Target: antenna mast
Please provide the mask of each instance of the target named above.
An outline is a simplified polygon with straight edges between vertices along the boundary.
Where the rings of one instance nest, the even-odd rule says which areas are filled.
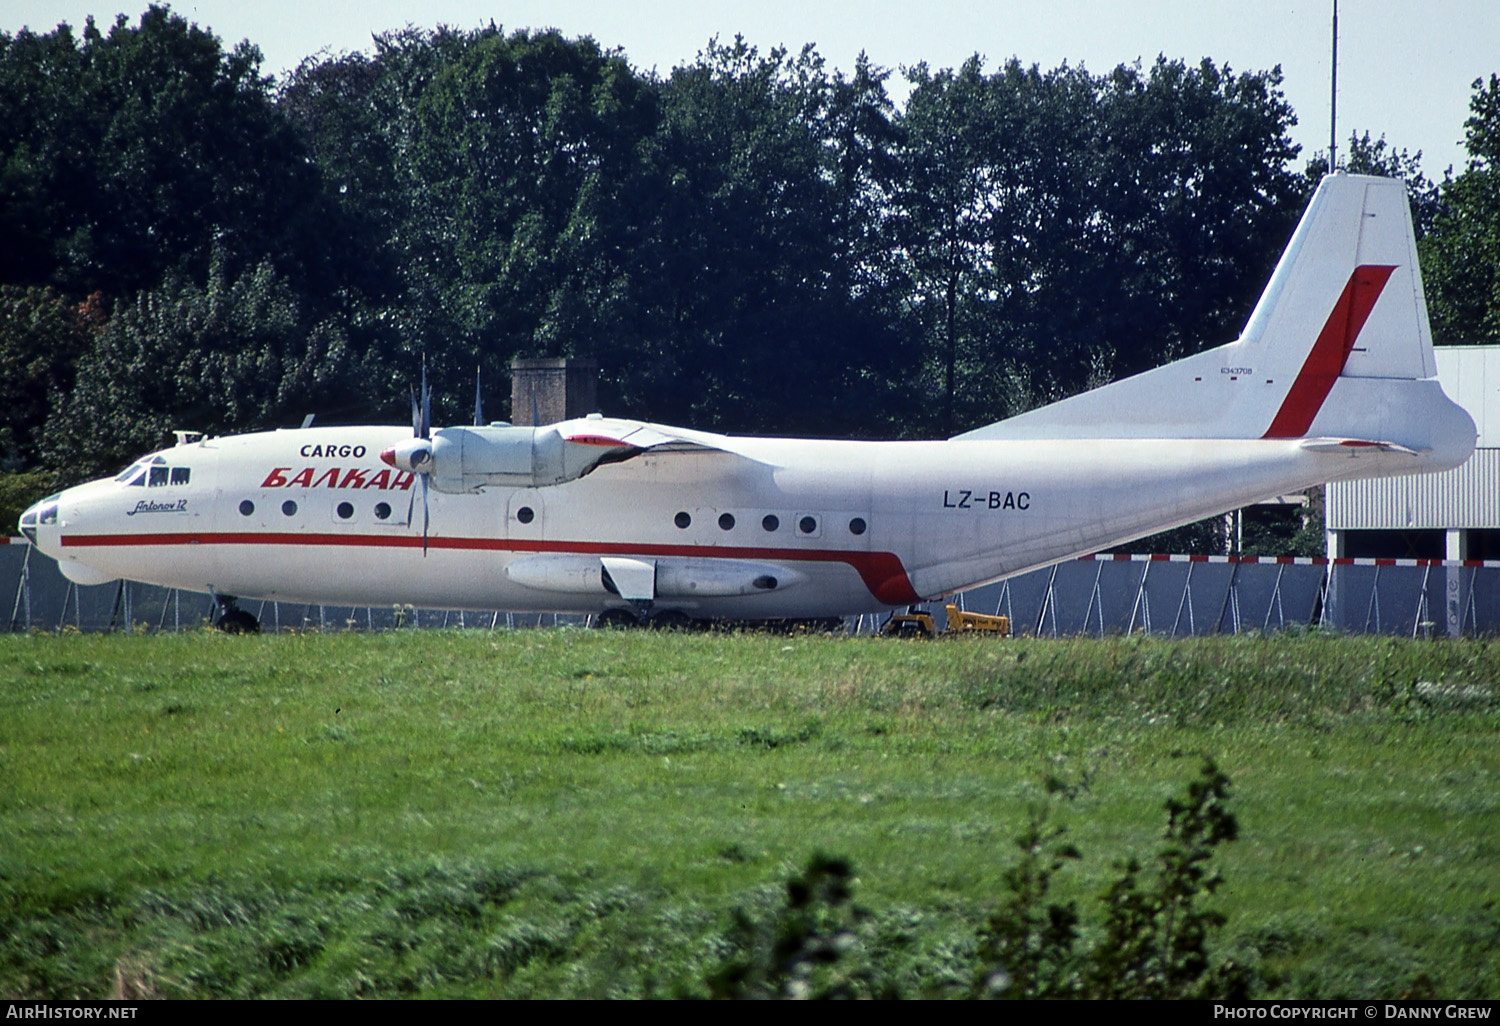
[[[1329,173],[1337,169],[1336,153],[1336,114],[1337,92],[1338,36],[1338,0],[1333,0],[1332,33],[1332,61],[1330,111],[1330,130]]]

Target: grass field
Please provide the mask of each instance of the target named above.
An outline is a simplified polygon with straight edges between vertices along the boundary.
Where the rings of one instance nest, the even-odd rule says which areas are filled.
[[[960,995],[977,979],[980,925],[1004,895],[1019,836],[1050,775],[1078,785],[1052,814],[1084,856],[1055,881],[1087,923],[1123,857],[1153,861],[1165,820],[1163,807],[1211,754],[1231,779],[1240,835],[1214,858],[1226,882],[1210,903],[1228,917],[1211,950],[1253,968],[1260,995],[1394,997],[1414,989],[1448,997],[1500,997],[1500,644],[1326,637],[896,642],[876,639],[552,631],[229,637],[206,632],[176,636],[27,636],[0,638],[0,994],[8,997],[197,996],[703,996],[750,924],[773,920],[788,880],[820,851],[853,863],[858,957],[886,994]]]

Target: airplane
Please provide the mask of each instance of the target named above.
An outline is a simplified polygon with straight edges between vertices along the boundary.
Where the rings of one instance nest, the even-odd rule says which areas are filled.
[[[217,624],[231,631],[259,629],[236,599],[589,614],[606,625],[678,625],[701,620],[829,619],[921,603],[1324,482],[1449,469],[1467,460],[1476,442],[1475,423],[1438,385],[1405,185],[1398,181],[1336,172],[1322,180],[1238,340],[943,441],[844,441],[731,436],[593,414],[545,426],[431,426],[425,377],[411,426],[306,427],[215,438],[180,431],[176,445],[140,458],[118,475],[47,496],[20,517],[21,532],[75,583],[93,585],[124,579],[214,595]]]

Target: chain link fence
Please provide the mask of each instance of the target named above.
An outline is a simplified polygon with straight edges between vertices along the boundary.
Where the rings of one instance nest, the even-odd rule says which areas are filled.
[[[1470,636],[1500,632],[1500,562],[1372,559],[1253,558],[1139,555],[1086,557],[965,592],[949,599],[963,611],[1008,615],[1015,633],[1048,636],[1142,633],[1173,636],[1269,632],[1316,627],[1343,632],[1425,637]],[[209,623],[214,601],[206,594],[128,582],[86,587],[67,581],[53,560],[39,556],[20,538],[0,550],[0,576],[13,596],[10,631],[177,631],[197,629]],[[357,607],[246,601],[240,606],[257,617],[266,631],[371,631],[430,628],[505,629],[587,625],[587,616],[488,610],[435,610],[404,606]],[[846,625],[855,633],[877,632],[884,615],[849,617]],[[944,602],[931,603],[939,628],[945,626]]]

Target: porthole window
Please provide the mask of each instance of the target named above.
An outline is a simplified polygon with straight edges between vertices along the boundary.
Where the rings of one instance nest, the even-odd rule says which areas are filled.
[[[535,516],[534,510],[528,506],[524,506],[517,509],[516,518],[521,524],[529,524],[534,520]]]
[[[731,530],[735,527],[736,521],[733,515],[727,512],[720,515],[718,519],[718,524],[721,529],[727,531]]]
[[[255,511],[255,507],[253,502],[247,499],[240,503],[238,508],[241,515],[248,517],[253,515]]]
[[[779,518],[773,514],[768,514],[762,518],[762,526],[765,531],[769,532],[773,532],[779,529],[780,525]]]
[[[281,509],[284,515],[289,517],[293,516],[297,513],[298,507],[296,502],[292,500],[287,500],[282,503]]]
[[[340,519],[347,520],[353,517],[354,513],[354,505],[348,501],[344,501],[339,503],[335,510]]]
[[[685,511],[679,511],[674,518],[675,525],[680,529],[685,529],[689,527],[691,523],[691,516]]]
[[[392,511],[390,505],[385,502],[380,502],[375,505],[373,512],[375,516],[378,520],[385,520],[389,518]]]
[[[798,529],[801,533],[810,535],[816,532],[817,528],[817,520],[811,516],[802,516],[798,522]]]
[[[855,517],[849,521],[849,529],[852,534],[858,536],[863,535],[867,529],[867,525],[864,519],[859,517]]]

